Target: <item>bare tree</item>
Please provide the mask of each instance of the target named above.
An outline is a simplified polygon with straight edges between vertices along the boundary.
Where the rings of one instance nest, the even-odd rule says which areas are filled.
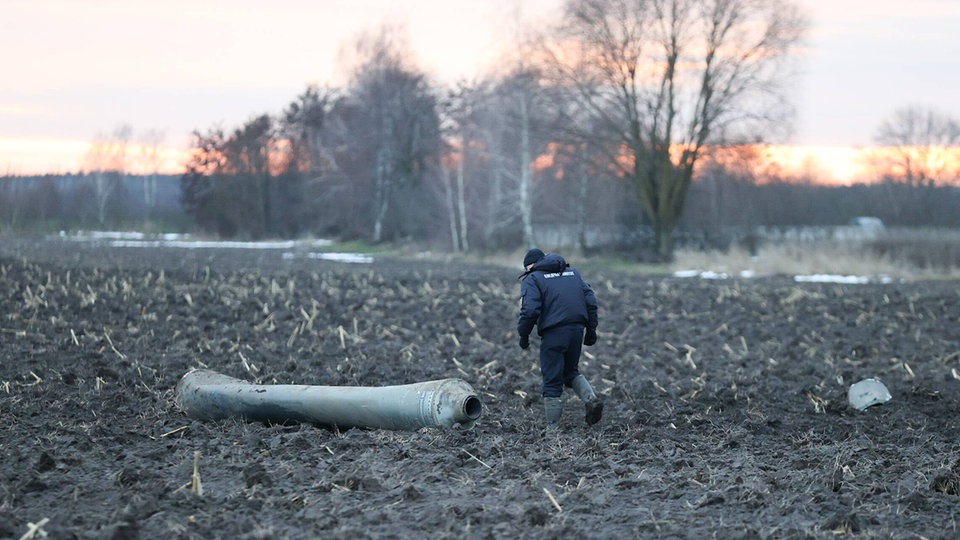
[[[344,205],[324,205],[324,201],[343,200],[337,196],[342,188],[336,181],[339,177],[335,152],[331,142],[330,111],[336,98],[336,91],[311,85],[286,108],[280,118],[278,130],[283,156],[278,162],[277,202],[282,211],[278,218],[284,236],[296,236],[306,229],[326,234],[330,227],[335,227],[340,218],[331,207]]]
[[[475,237],[485,247],[494,247],[506,239],[499,236],[506,231],[520,230],[524,244],[532,244],[534,233],[534,158],[544,149],[546,134],[542,127],[547,108],[543,104],[543,92],[533,71],[520,67],[500,79],[491,79],[470,84],[461,82],[443,101],[444,132],[450,148],[442,164],[443,195],[447,201],[451,234],[455,234],[454,249],[470,249],[470,231],[479,231]],[[511,244],[519,239],[519,235],[510,235]]]
[[[273,118],[264,114],[253,118],[227,137],[221,129],[213,129],[207,134],[195,133],[192,156],[181,179],[181,198],[188,214],[192,215],[201,226],[214,230],[223,237],[243,235],[255,238],[278,234],[274,196],[274,170],[278,168],[277,160],[282,154],[278,148]]]
[[[371,183],[372,241],[377,242],[387,239],[387,223],[391,220],[390,235],[412,236],[426,234],[431,210],[424,194],[424,178],[428,171],[433,170],[441,147],[440,126],[436,99],[432,94],[424,74],[408,66],[402,51],[388,29],[383,29],[380,34],[362,37],[356,45],[363,62],[355,71],[346,104],[336,110],[341,111],[351,152],[363,156],[363,161],[356,161],[358,179],[367,178]]]
[[[122,125],[116,129],[111,136],[98,135],[89,148],[84,158],[84,167],[92,179],[98,224],[105,225],[108,204],[113,194],[120,186],[124,177],[128,174],[128,151],[132,135],[132,128],[128,125]]]
[[[288,160],[285,167],[304,172],[314,177],[318,177],[336,169],[336,161],[332,150],[324,139],[324,131],[335,96],[335,92],[311,85],[286,108],[281,116],[280,127],[281,137],[289,143]]]
[[[191,216],[201,228],[212,229],[222,234],[226,233],[235,234],[236,228],[226,226],[230,219],[224,209],[226,205],[222,203],[222,188],[224,172],[228,165],[227,148],[227,138],[222,129],[211,129],[206,133],[194,132],[190,159],[186,165],[186,171],[181,178],[181,193],[180,198],[187,214]]]
[[[157,202],[157,180],[164,157],[162,151],[165,136],[163,132],[155,130],[148,130],[140,135],[140,171],[143,176],[143,188],[144,204],[149,215],[155,209]]]
[[[610,163],[636,187],[640,203],[655,232],[655,249],[661,258],[673,257],[672,233],[680,219],[695,167],[708,146],[760,138],[760,128],[769,128],[773,119],[783,126],[784,97],[789,54],[801,37],[806,22],[792,3],[784,0],[568,0],[560,27],[540,41],[547,76],[554,77],[554,84],[569,91],[571,125],[580,124],[583,132],[605,148]]]
[[[956,183],[960,177],[960,121],[935,110],[918,106],[909,106],[896,111],[891,118],[882,122],[875,133],[874,140],[882,149],[868,151],[867,161],[871,163],[881,178],[903,182],[909,185],[931,185],[941,183]]]
[[[466,162],[476,131],[476,110],[482,105],[481,89],[462,82],[447,94],[441,105],[445,137],[450,141],[451,148],[441,161],[441,174],[451,234],[451,240],[454,251],[469,251],[469,223],[466,201],[467,197]],[[449,182],[452,174],[456,183]]]
[[[440,181],[446,213],[446,220],[450,238],[451,248],[454,252],[464,251],[463,240],[463,234],[459,225],[458,212],[455,202],[454,203],[456,189],[452,183],[451,178],[455,173],[450,169],[455,168],[459,171],[463,168],[462,161],[451,165],[451,162],[458,159],[458,156],[452,155],[448,155],[441,158],[436,175]]]
[[[236,177],[237,184],[236,189],[243,190],[250,190],[250,196],[255,202],[249,209],[250,213],[246,218],[257,224],[249,229],[255,237],[275,234],[275,217],[272,185],[273,173],[271,166],[271,159],[275,154],[275,144],[274,121],[269,115],[263,114],[253,118],[234,132],[228,152],[231,157],[232,172]]]
[[[534,160],[544,149],[548,141],[548,135],[545,128],[550,111],[545,90],[541,85],[542,77],[538,71],[521,63],[498,83],[492,92],[491,106],[500,118],[496,121],[497,131],[490,134],[493,138],[490,145],[491,161],[501,175],[508,181],[507,200],[515,200],[515,204],[510,205],[513,213],[519,216],[522,234],[522,244],[529,247],[537,243],[534,227]]]
[[[508,188],[506,156],[509,143],[504,136],[506,132],[507,114],[499,104],[495,90],[490,89],[491,82],[483,84],[483,88],[474,94],[475,110],[474,118],[476,133],[477,158],[484,163],[484,167],[476,172],[477,176],[484,175],[485,181],[479,183],[484,187],[480,200],[484,201],[479,216],[483,244],[488,247],[498,245],[497,236],[507,225],[512,223],[517,215],[516,206],[507,204],[511,192]]]

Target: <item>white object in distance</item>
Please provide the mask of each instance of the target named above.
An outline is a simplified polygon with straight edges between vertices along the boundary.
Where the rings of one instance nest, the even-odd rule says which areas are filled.
[[[883,383],[874,378],[867,378],[851,385],[848,391],[848,400],[851,405],[857,409],[862,411],[871,406],[888,402],[892,397],[890,393]]]

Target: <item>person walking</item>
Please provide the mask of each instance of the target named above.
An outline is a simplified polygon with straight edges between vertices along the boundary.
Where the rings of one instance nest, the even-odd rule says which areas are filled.
[[[562,397],[564,387],[571,388],[585,405],[585,422],[591,426],[601,420],[604,405],[587,380],[579,371],[579,361],[583,345],[592,346],[597,342],[598,304],[594,291],[575,268],[571,267],[560,254],[546,254],[536,247],[526,252],[523,262],[524,271],[520,278],[521,303],[517,327],[520,348],[526,350],[529,346],[529,337],[535,325],[540,339],[540,365],[546,425],[550,429],[559,427],[564,405]]]

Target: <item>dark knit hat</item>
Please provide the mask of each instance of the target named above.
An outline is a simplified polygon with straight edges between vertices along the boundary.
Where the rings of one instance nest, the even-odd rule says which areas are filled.
[[[528,250],[524,258],[523,263],[523,267],[525,268],[531,264],[537,263],[545,256],[544,252],[537,248],[533,248]]]

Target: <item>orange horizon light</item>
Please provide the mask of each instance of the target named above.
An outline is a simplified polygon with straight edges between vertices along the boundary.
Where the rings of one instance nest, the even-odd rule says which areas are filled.
[[[936,180],[951,184],[960,183],[960,147],[907,149],[903,148],[811,145],[751,145],[731,148],[728,152],[714,153],[712,159],[727,165],[738,162],[759,175],[788,181],[797,180],[826,185],[848,185],[881,181],[886,176],[903,177],[903,162],[907,156],[917,162],[927,160]],[[91,168],[90,155],[96,151],[95,144],[85,141],[61,139],[0,139],[0,176],[29,176],[89,172]],[[126,171],[132,174],[184,174],[193,150],[166,145],[151,149],[137,142],[128,142],[126,153]],[[546,152],[535,157],[531,165],[534,170],[544,170],[556,165],[557,144],[552,144]],[[460,156],[448,156],[447,166],[453,165]],[[150,150],[156,151],[151,157]]]

